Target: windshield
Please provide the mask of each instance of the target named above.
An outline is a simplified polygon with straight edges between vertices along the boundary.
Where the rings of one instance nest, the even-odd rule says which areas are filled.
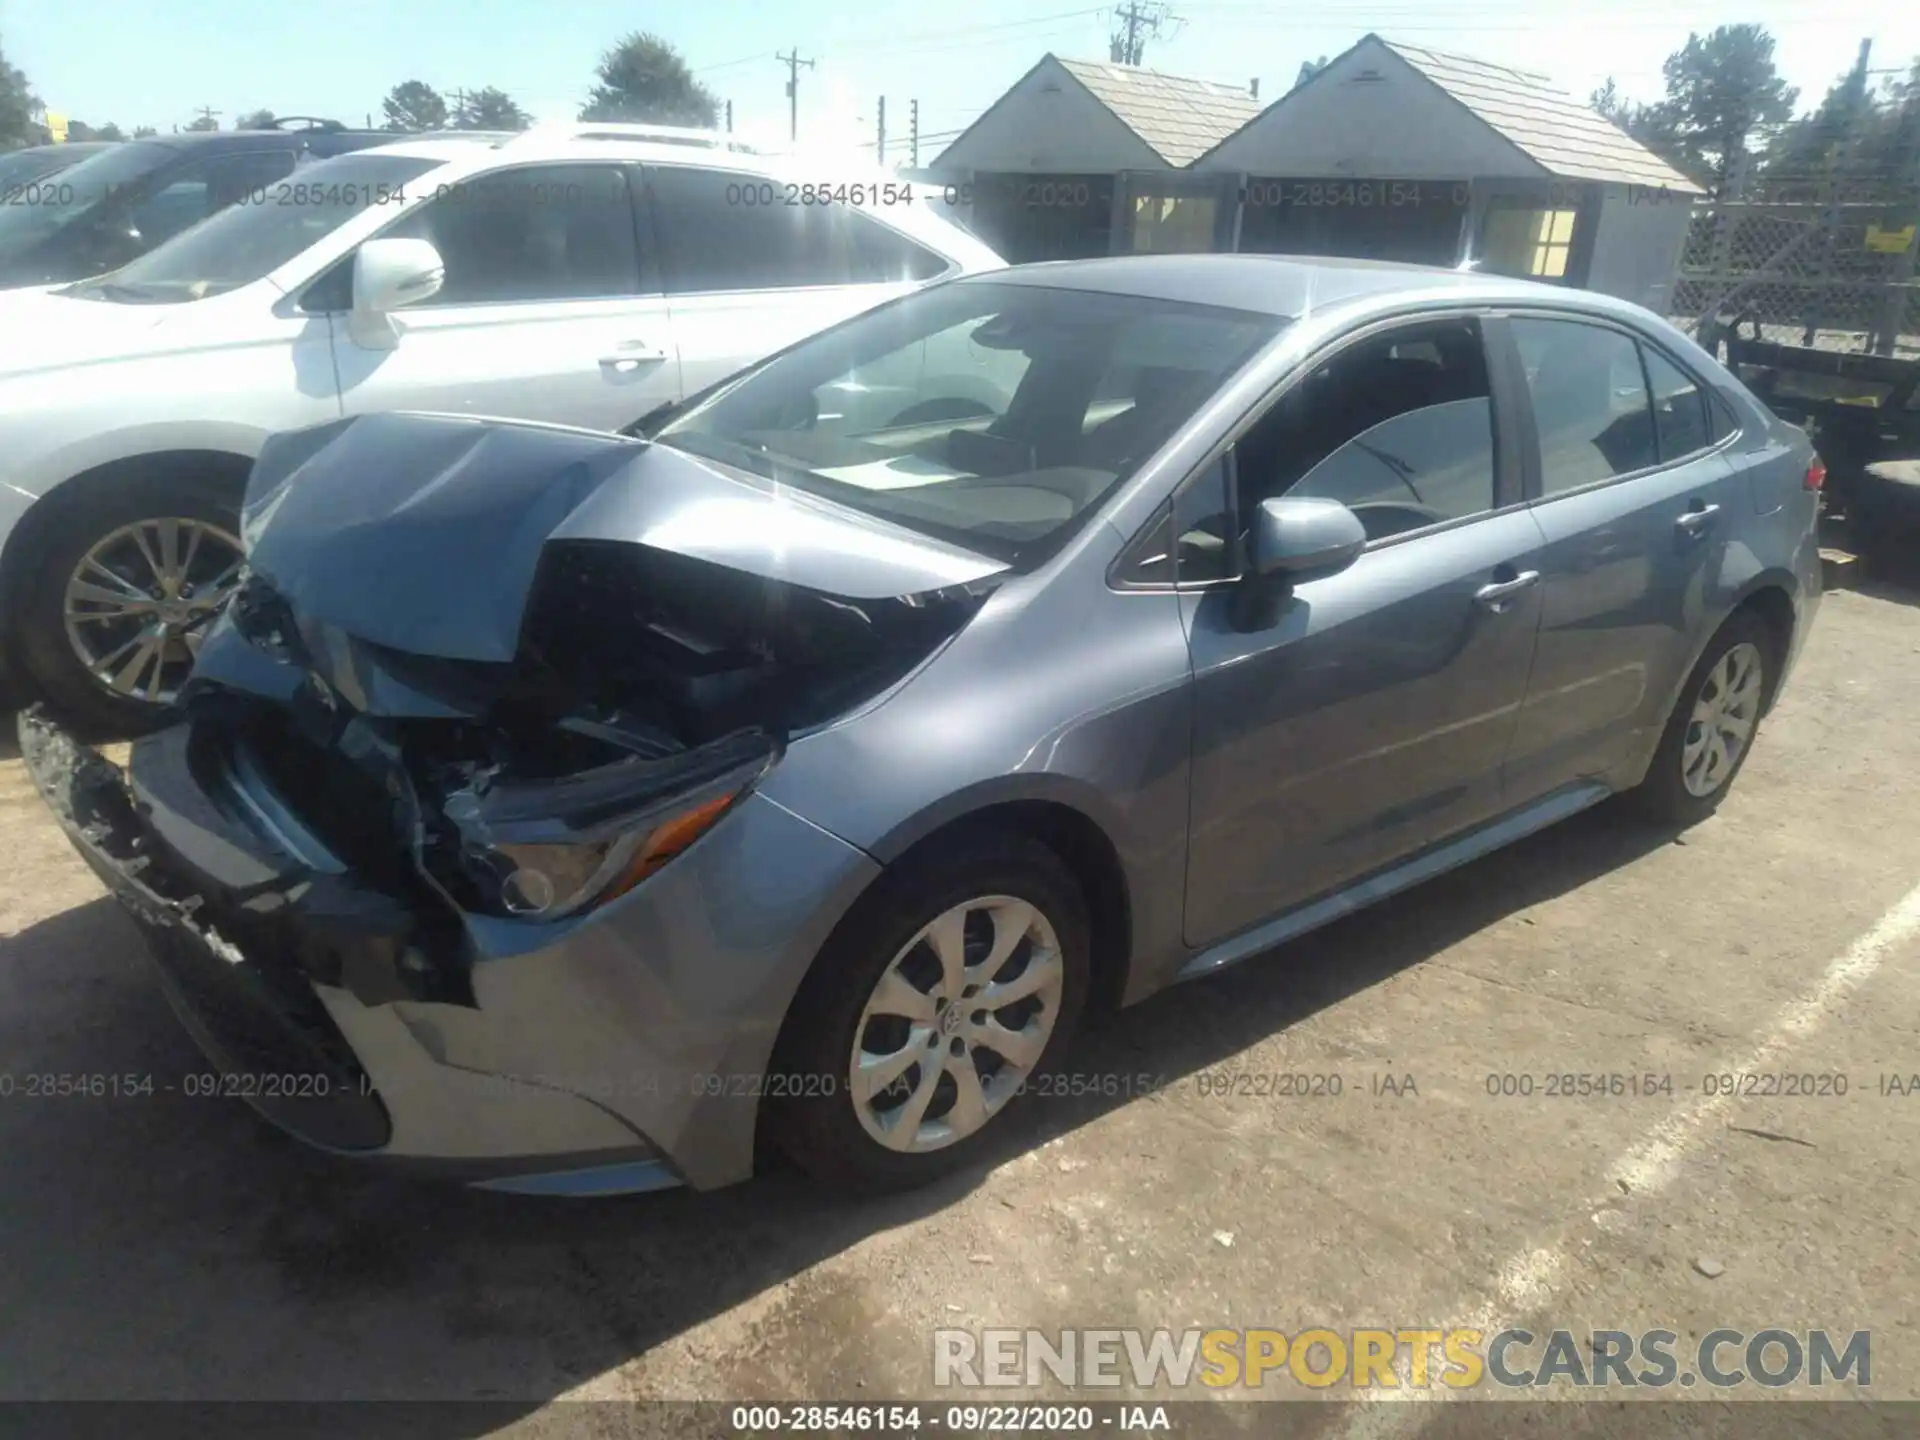
[[[1277,317],[1130,296],[987,281],[936,286],[826,332],[755,369],[659,429],[656,441],[760,474],[1024,567],[1046,556],[1286,323]]]
[[[0,259],[11,259],[90,212],[107,199],[122,192],[177,156],[174,147],[154,142],[133,142],[111,146],[61,172],[58,185],[44,188],[18,198],[18,202],[0,206]]]
[[[67,289],[68,296],[122,303],[171,303],[198,300],[252,283],[296,257],[356,215],[376,205],[397,206],[406,202],[406,184],[445,162],[368,152],[358,152],[298,169],[294,177],[260,187],[116,271]]]

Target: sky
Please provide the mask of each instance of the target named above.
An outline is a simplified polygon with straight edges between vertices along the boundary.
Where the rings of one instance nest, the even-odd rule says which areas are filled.
[[[1113,10],[1073,0],[974,0],[960,8],[894,0],[708,0],[693,5],[633,5],[604,0],[404,0],[339,0],[282,5],[251,0],[0,0],[0,47],[50,109],[93,124],[150,125],[165,133],[212,106],[224,127],[254,108],[364,122],[395,83],[419,78],[443,92],[497,85],[539,119],[572,119],[588,90],[600,52],[629,30],[651,29],[676,46],[719,98],[733,102],[736,131],[784,139],[788,130],[787,69],[774,55],[795,49],[816,64],[800,71],[799,138],[821,146],[874,145],[878,96],[887,98],[890,163],[903,161],[909,100],[919,100],[922,164],[1050,50],[1066,58],[1105,59]],[[1263,100],[1288,90],[1303,61],[1336,54],[1367,32],[1538,71],[1582,97],[1611,76],[1629,97],[1651,101],[1662,94],[1661,61],[1695,30],[1755,20],[1775,34],[1779,67],[1809,107],[1853,61],[1860,39],[1874,39],[1873,68],[1898,72],[1920,54],[1920,5],[1904,0],[1750,0],[1738,5],[1661,0],[1612,0],[1603,6],[1556,0],[1318,0],[1308,8],[1240,0],[1171,0],[1175,20],[1147,43],[1148,68],[1242,85],[1258,77]]]

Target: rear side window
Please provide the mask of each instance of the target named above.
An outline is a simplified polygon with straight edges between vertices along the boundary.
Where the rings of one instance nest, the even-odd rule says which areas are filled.
[[[439,293],[409,308],[632,296],[640,290],[640,271],[629,188],[624,170],[617,165],[535,165],[493,173],[445,187],[435,198],[384,233],[384,238],[419,238],[434,244],[445,265],[445,281]]]
[[[1662,462],[1672,461],[1706,448],[1711,444],[1712,429],[1706,397],[1700,384],[1654,349],[1643,345],[1642,350],[1650,383],[1659,456]]]
[[[1651,466],[1657,459],[1653,418],[1635,341],[1617,331],[1576,321],[1515,319],[1510,322],[1521,357],[1531,400],[1540,451],[1542,497],[1546,497]]]
[[[801,203],[786,184],[747,174],[679,166],[653,166],[647,176],[668,291],[678,294],[907,281],[930,279],[945,270],[947,262],[884,225],[842,204]]]

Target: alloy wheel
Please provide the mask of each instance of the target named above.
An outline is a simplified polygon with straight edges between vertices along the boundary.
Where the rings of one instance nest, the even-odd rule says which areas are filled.
[[[71,648],[98,685],[121,696],[157,704],[171,703],[190,670],[205,632],[238,585],[245,564],[239,540],[224,529],[205,521],[179,517],[145,519],[112,531],[84,554],[69,579],[64,596],[65,628]]]
[[[855,1110],[867,1135],[892,1151],[914,1153],[943,1149],[979,1131],[1017,1094],[1046,1051],[1060,1014],[1066,968],[1054,927],[1034,904],[1012,897],[993,894],[952,906],[919,931],[889,962],[866,1003],[856,1029],[848,1079]]]
[[[1707,675],[1696,697],[1681,750],[1682,779],[1688,792],[1699,799],[1712,795],[1726,783],[1750,741],[1758,718],[1762,691],[1763,661],[1758,647],[1747,641],[1731,646]]]

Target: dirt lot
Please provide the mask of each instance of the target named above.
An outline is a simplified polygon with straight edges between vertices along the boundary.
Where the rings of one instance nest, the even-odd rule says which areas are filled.
[[[1882,1094],[1883,1075],[1920,1073],[1920,615],[1909,592],[1831,594],[1793,685],[1721,816],[1678,840],[1632,828],[1607,807],[1281,951],[1127,1011],[1082,1043],[1077,1072],[1155,1077],[1151,1095],[1046,1099],[996,1167],[930,1193],[859,1206],[826,1198],[786,1173],[718,1194],[548,1203],[402,1183],[303,1151],[230,1101],[186,1097],[179,1085],[202,1066],[149,979],[136,937],[55,831],[14,758],[0,764],[0,1038],[13,1087],[0,1112],[0,1398],[483,1398],[505,1403],[487,1419],[425,1426],[453,1435],[505,1424],[518,1433],[642,1430],[641,1411],[560,1409],[557,1398],[924,1398],[932,1393],[932,1330],[945,1326],[1392,1327],[1673,1328],[1687,1345],[1712,1328],[1871,1330],[1874,1396],[1920,1398],[1919,1097]],[[1673,1094],[1571,1099],[1489,1095],[1489,1077],[1563,1073],[1671,1074]],[[1845,1075],[1849,1092],[1790,1099],[1709,1097],[1703,1077],[1725,1073]],[[152,1075],[151,1099],[26,1098],[22,1076],[95,1073]],[[1447,1407],[1380,1405],[1324,1413],[1329,1433],[1413,1433]],[[1339,1098],[1215,1094],[1217,1076],[1340,1075]],[[1593,1414],[1559,1406],[1533,1433],[1587,1433]]]

